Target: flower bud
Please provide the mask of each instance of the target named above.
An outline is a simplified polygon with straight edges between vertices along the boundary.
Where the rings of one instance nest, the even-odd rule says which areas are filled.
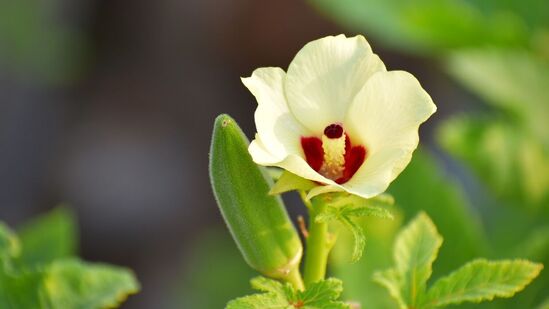
[[[210,153],[210,177],[215,197],[222,215],[233,237],[245,260],[252,268],[269,277],[283,279],[298,268],[303,249],[297,232],[288,215],[280,197],[267,194],[272,184],[272,180],[265,169],[255,164],[247,150],[249,142],[235,121],[227,115],[219,115],[215,122]]]

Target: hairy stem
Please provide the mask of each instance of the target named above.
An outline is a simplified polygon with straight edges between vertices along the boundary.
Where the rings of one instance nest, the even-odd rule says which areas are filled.
[[[305,258],[304,277],[305,285],[307,286],[313,283],[324,279],[326,270],[329,252],[332,246],[329,240],[328,226],[326,222],[319,223],[315,221],[316,216],[325,210],[326,206],[325,202],[320,198],[314,198],[312,202],[312,207],[309,208],[309,226],[308,237],[306,243],[307,244]]]
[[[298,268],[296,268],[292,270],[285,279],[285,280],[291,284],[296,288],[300,290],[304,290],[304,283],[300,272]]]

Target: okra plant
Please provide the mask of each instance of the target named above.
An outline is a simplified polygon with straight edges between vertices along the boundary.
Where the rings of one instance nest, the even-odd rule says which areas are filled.
[[[126,268],[100,263],[87,262],[77,257],[77,224],[75,216],[66,208],[58,208],[27,223],[16,232],[0,221],[0,308],[5,309],[72,308],[115,308],[122,304],[128,296],[137,293],[140,289],[140,285],[134,273]]]
[[[414,76],[404,71],[388,71],[362,35],[350,38],[341,35],[322,38],[309,43],[298,52],[286,72],[280,68],[259,68],[242,81],[257,100],[258,106],[255,112],[256,136],[250,144],[234,119],[227,115],[220,115],[215,121],[210,154],[210,178],[219,209],[245,261],[262,275],[251,280],[252,287],[262,292],[228,302],[227,308],[371,308],[368,303],[360,304],[339,299],[345,283],[335,278],[326,278],[329,256],[342,228],[351,232],[354,240],[348,249],[352,263],[359,260],[366,245],[364,231],[358,222],[361,217],[374,216],[388,220],[393,218],[390,207],[395,201],[385,192],[389,185],[407,166],[419,142],[418,129],[436,110],[436,105]],[[394,267],[387,270],[380,269],[371,279],[387,288],[397,308],[437,308],[456,303],[491,300],[495,297],[510,297],[530,283],[541,271],[543,265],[523,260],[488,261],[481,259],[473,261],[428,287],[427,282],[443,239],[427,215],[422,213],[401,231],[394,246]],[[308,212],[308,225],[299,220],[303,242],[279,194],[294,190],[298,192]],[[274,173],[272,167],[282,170]]]

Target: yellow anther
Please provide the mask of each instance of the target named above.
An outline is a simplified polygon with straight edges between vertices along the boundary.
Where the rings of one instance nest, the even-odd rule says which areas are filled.
[[[335,180],[343,176],[343,172],[345,163],[345,149],[346,135],[341,133],[341,136],[337,138],[331,138],[325,135],[322,136],[322,145],[324,152],[324,161],[322,166],[319,172],[324,176],[330,179]]]

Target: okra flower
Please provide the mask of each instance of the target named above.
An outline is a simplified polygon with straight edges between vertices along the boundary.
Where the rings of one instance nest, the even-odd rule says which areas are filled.
[[[285,72],[281,68],[271,67],[255,69],[251,77],[241,79],[257,100],[258,106],[255,112],[256,135],[248,149],[255,163],[266,166],[277,166],[301,177],[319,184],[308,192],[309,198],[322,193],[344,191],[366,198],[375,196],[383,192],[408,164],[419,141],[418,132],[419,125],[428,119],[436,110],[436,106],[414,76],[404,71],[387,71],[384,64],[371,48],[363,36],[348,38],[343,35],[326,37],[310,42],[299,51]]]

